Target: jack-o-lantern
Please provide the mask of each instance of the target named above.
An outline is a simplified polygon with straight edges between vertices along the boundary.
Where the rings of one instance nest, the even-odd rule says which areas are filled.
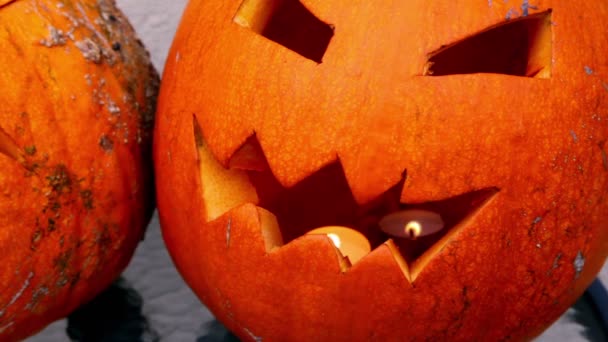
[[[524,339],[537,335],[570,306],[592,280],[608,255],[608,29],[608,2],[558,0],[518,1],[448,1],[192,0],[186,10],[166,66],[159,102],[154,151],[161,222],[165,241],[182,275],[202,300],[226,326],[244,340],[285,341],[485,340]]]
[[[46,324],[65,316],[108,286],[125,267],[142,235],[153,208],[153,194],[151,141],[155,98],[158,86],[158,76],[151,66],[148,54],[134,35],[133,29],[111,0],[61,0],[0,0],[0,252],[2,256],[0,271],[0,341],[19,340],[43,328]]]

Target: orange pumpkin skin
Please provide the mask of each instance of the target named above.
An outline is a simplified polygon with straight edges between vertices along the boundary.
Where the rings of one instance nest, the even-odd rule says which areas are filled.
[[[381,2],[301,0],[321,22],[333,24],[334,33],[320,63],[247,28],[254,20],[237,23],[242,1],[191,1],[186,10],[166,64],[157,113],[154,146],[159,211],[165,242],[180,272],[199,297],[226,326],[244,340],[285,341],[524,340],[536,336],[562,314],[588,286],[608,256],[608,69],[605,57],[608,47],[608,3],[601,1],[538,0],[530,7],[520,1],[385,1]],[[273,215],[256,201],[269,189],[262,185],[252,186],[257,166],[267,167],[284,189],[294,189],[337,159],[355,201],[362,207],[399,183],[404,170],[408,171],[398,197],[402,206],[429,203],[485,189],[492,190],[482,206],[415,260],[409,260],[390,243],[380,243],[365,257],[350,267],[325,235],[291,236],[281,245]],[[549,48],[540,49],[550,55],[540,78],[488,73],[430,76],[427,69],[434,51],[505,22],[506,16],[523,21],[523,14],[546,16]],[[288,203],[324,202],[322,197],[305,196]]]
[[[147,53],[136,38],[130,25],[111,0],[92,1],[33,1],[0,1],[0,90],[0,228],[0,247],[3,263],[0,269],[0,341],[19,340],[41,329],[50,322],[65,316],[109,285],[126,266],[149,220],[154,204],[151,164],[151,134],[158,77],[152,67]]]

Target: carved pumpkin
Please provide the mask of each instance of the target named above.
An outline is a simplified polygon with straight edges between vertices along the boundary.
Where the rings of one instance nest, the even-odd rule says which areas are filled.
[[[608,64],[605,57],[608,50],[608,2],[537,1],[531,4],[526,1],[330,1],[194,0],[188,5],[166,66],[159,104],[154,151],[161,222],[165,241],[183,277],[220,321],[244,340],[285,341],[485,340],[524,339],[538,335],[579,297],[603,264],[608,253]]]
[[[0,242],[3,263],[0,269],[0,341],[18,340],[41,329],[47,324],[66,315],[109,285],[125,267],[142,235],[153,208],[151,160],[151,133],[158,77],[152,68],[147,53],[136,38],[130,25],[111,0],[55,1],[0,1]]]

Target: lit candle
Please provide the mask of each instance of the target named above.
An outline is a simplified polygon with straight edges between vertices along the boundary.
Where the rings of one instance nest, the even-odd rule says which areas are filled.
[[[386,233],[395,237],[415,239],[421,236],[429,235],[437,232],[444,228],[444,222],[439,214],[431,211],[419,209],[409,209],[392,213],[382,218],[379,222],[380,228]]]
[[[315,229],[306,234],[320,234],[328,236],[336,248],[340,251],[343,256],[348,257],[351,264],[354,264],[371,251],[371,247],[367,238],[359,232],[351,228],[340,226],[327,226]]]

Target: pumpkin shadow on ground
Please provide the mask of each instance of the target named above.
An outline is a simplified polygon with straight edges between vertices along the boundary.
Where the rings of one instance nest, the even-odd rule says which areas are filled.
[[[597,278],[584,294],[572,307],[572,309],[568,315],[569,319],[585,328],[581,333],[588,341],[595,342],[603,342],[608,341],[608,291]]]
[[[72,341],[93,342],[159,342],[160,338],[158,333],[152,329],[147,318],[142,314],[143,298],[124,278],[119,278],[116,282],[90,302],[82,306],[71,314],[68,318],[67,334]]]
[[[608,291],[597,278],[592,285],[588,289],[571,308],[566,315],[567,319],[572,321],[583,327],[582,336],[586,341],[595,342],[604,342],[608,341]],[[204,323],[201,329],[203,332],[196,340],[196,342],[239,342],[239,339],[228,330],[225,327],[222,323],[216,320]]]
[[[201,328],[203,332],[196,340],[196,342],[239,342],[240,340],[228,330],[224,326],[223,324],[218,321],[214,319],[214,320],[205,323]]]
[[[591,285],[587,291],[592,298],[599,315],[602,320],[605,331],[608,336],[608,290],[602,283],[598,277]]]
[[[125,279],[119,278],[116,282],[90,302],[84,305],[71,314],[68,318],[67,333],[72,342],[161,342],[160,336],[151,326],[147,318],[142,312],[143,298]],[[593,342],[603,342],[608,341],[608,291],[597,279],[572,307],[570,311],[566,314],[568,319],[585,328],[581,333],[586,340]],[[201,327],[196,342],[239,342],[238,338],[223,326],[222,322],[215,320],[205,322]]]

